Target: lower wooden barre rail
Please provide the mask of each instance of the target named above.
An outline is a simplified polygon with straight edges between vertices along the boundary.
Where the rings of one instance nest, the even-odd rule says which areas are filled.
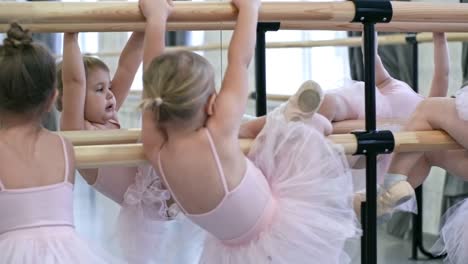
[[[23,26],[33,32],[51,33],[70,32],[117,32],[144,31],[145,23],[139,22],[137,23],[85,23],[55,24],[51,23],[41,24],[22,23]],[[386,24],[376,24],[376,30],[383,32],[468,32],[468,23],[443,23],[421,22],[393,22]],[[362,25],[357,23],[341,22],[305,21],[276,21],[280,23],[280,30],[321,30],[344,31],[362,31]],[[234,30],[234,22],[215,22],[193,23],[174,22],[168,24],[168,31],[179,31],[183,30],[192,31],[204,31],[227,30]],[[5,32],[9,29],[9,24],[0,24],[0,32]]]
[[[76,168],[95,168],[105,166],[135,166],[146,163],[146,161],[143,150],[142,144],[121,144],[119,145],[76,146],[75,147]]]
[[[129,144],[107,145],[100,145],[78,146],[74,147],[75,151],[76,165],[77,168],[95,168],[105,166],[137,166],[146,163],[146,160],[143,151],[143,145],[139,143],[137,144]],[[242,139],[240,142],[241,149],[246,154],[249,150],[253,140],[249,139]]]
[[[141,132],[141,129],[114,129],[112,130],[101,130],[79,131],[62,131],[58,133],[70,140],[74,146],[99,145],[122,144],[127,144],[138,143]]]
[[[103,166],[136,166],[145,162],[142,145],[140,144],[121,144],[119,145],[76,146],[75,150],[77,165],[78,168],[93,168]],[[464,148],[457,143],[447,134],[441,131],[421,131],[419,132],[402,132],[394,133],[395,141],[395,152],[431,151],[438,150],[445,150],[460,149]],[[346,154],[354,154],[357,148],[357,142],[355,136],[351,134],[341,134],[339,135],[332,135],[328,137],[333,143],[342,145]],[[252,140],[243,138],[240,142],[242,151],[246,153],[249,151]],[[86,131],[81,133],[87,133]]]
[[[58,133],[70,140],[74,146],[103,145],[130,144],[138,143],[140,137],[141,129],[135,128],[130,129],[99,130],[81,131],[62,131]],[[342,134],[349,133],[356,130],[362,129],[366,126],[364,120],[346,120],[348,121],[333,122],[333,134]],[[379,119],[377,121],[378,127],[384,126],[401,126],[406,123],[406,119]]]

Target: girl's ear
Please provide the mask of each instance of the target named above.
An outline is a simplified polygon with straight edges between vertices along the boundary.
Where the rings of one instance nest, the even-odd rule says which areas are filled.
[[[205,111],[208,116],[210,116],[214,115],[214,108],[216,97],[217,96],[216,93],[212,93],[214,94],[211,94],[205,107]]]

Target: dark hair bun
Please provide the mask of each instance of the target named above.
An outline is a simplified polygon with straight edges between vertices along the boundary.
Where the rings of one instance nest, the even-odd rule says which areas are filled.
[[[3,42],[5,46],[10,47],[18,48],[29,45],[32,43],[32,36],[29,30],[24,30],[18,23],[14,22],[10,24],[10,28],[7,33],[7,38],[5,38]]]

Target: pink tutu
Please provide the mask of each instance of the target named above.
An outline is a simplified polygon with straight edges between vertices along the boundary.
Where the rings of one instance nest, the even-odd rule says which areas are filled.
[[[431,250],[439,254],[447,253],[446,263],[455,264],[466,264],[468,259],[468,228],[467,224],[468,214],[468,199],[465,199],[449,209],[445,214],[442,221],[442,228],[440,232],[440,237]]]
[[[463,120],[468,121],[468,87],[465,87],[456,92],[456,97],[455,101],[456,103],[456,107],[458,114],[459,118]]]
[[[139,167],[134,183],[130,186],[125,194],[124,199],[117,223],[117,236],[119,245],[122,253],[128,262],[134,264],[166,263],[177,264],[177,263],[184,264],[197,263],[201,253],[201,249],[205,236],[206,232],[187,219],[183,214],[179,213],[176,204],[167,209],[166,202],[170,197],[170,192],[162,188],[160,177],[150,165],[144,165]],[[166,215],[168,211],[170,215]]]
[[[292,263],[296,264],[307,263],[349,263],[350,259],[344,251],[345,241],[360,235],[361,231],[352,206],[353,191],[352,178],[341,148],[332,144],[321,134],[312,127],[302,122],[286,122],[282,112],[283,104],[267,116],[267,120],[264,128],[255,140],[248,156],[257,167],[261,169],[268,181],[276,202],[276,209],[272,217],[259,236],[246,244],[235,246],[226,245],[212,236],[208,236],[203,249],[201,263],[232,264]]]
[[[356,120],[357,119],[365,119],[365,83],[360,81],[344,80],[344,85],[326,91],[327,94],[332,94],[342,99],[341,101],[346,104],[347,108],[352,110],[353,115],[357,116]],[[379,89],[375,88],[376,102],[376,114],[377,118],[392,118],[392,110],[391,106],[386,98],[382,94]]]
[[[8,232],[0,235],[0,263],[31,264],[81,264],[85,263],[102,264],[106,263],[110,264],[119,263],[124,263],[100,250],[94,249],[77,235],[73,227],[61,226],[52,226],[46,227],[30,228]]]

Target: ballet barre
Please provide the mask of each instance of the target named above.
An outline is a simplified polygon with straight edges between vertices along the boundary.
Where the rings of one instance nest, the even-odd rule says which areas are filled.
[[[124,144],[136,143],[139,141],[141,130],[135,128],[133,129],[123,129],[101,130],[74,131],[67,131],[55,132],[70,140],[74,146],[99,145]]]
[[[115,23],[134,23],[143,22],[144,18],[141,13],[136,2],[96,2],[92,3],[78,2],[0,2],[0,24],[7,24],[13,21],[32,24]],[[354,3],[350,0],[340,2],[263,2],[259,11],[259,21],[265,22],[274,21],[323,21],[348,22],[353,20],[356,12]],[[468,21],[468,5],[457,3],[423,3],[401,2],[391,2],[393,12],[392,21],[401,22],[462,23]],[[168,20],[172,22],[204,22],[235,21],[237,14],[237,10],[230,2],[175,2],[173,10]]]
[[[109,139],[115,136],[115,131],[106,130],[104,131],[80,131],[75,133],[65,132],[59,132],[64,136],[70,140],[75,146],[76,159],[78,168],[93,168],[101,166],[112,166],[116,165],[123,166],[135,166],[145,163],[145,158],[143,152],[142,144],[137,143],[129,144],[114,144],[110,145]],[[405,152],[447,150],[464,149],[446,133],[442,131],[421,131],[419,132],[400,132],[394,133],[395,148],[394,152]],[[342,146],[346,154],[353,154],[357,151],[358,143],[354,134],[337,134],[327,137],[332,142]],[[249,152],[253,139],[240,139],[240,147],[245,154]],[[82,139],[86,137],[97,144],[107,143],[103,145],[80,145],[74,143],[79,142],[83,143]],[[133,137],[134,131],[127,131],[125,130],[120,132],[120,140],[124,134],[128,134],[128,138]],[[78,136],[77,133],[84,134]]]
[[[97,130],[77,131],[67,131],[55,132],[65,137],[71,141],[74,146],[103,145],[130,144],[134,144],[139,142],[141,131],[139,128],[132,128],[128,129]],[[334,129],[333,134],[343,134],[364,128],[364,120],[346,120],[348,121],[333,122]],[[406,123],[406,119],[382,119],[378,121],[377,119],[379,127],[398,126],[402,126]]]

